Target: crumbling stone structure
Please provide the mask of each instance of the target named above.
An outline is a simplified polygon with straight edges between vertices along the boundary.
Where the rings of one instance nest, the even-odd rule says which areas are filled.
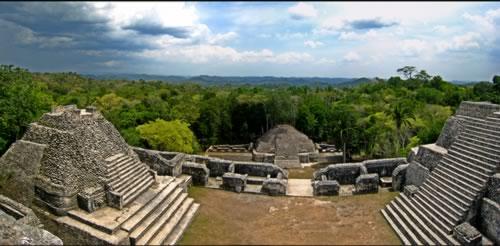
[[[0,245],[23,245],[27,244],[32,245],[62,245],[63,243],[61,239],[49,232],[43,229],[43,226],[38,218],[33,211],[29,208],[4,196],[0,195]]]
[[[316,144],[305,135],[289,125],[278,125],[267,132],[258,139],[255,145],[253,143],[241,145],[214,145],[209,147],[206,152],[208,156],[220,158],[228,160],[250,162],[248,161],[273,163],[283,168],[301,168],[302,164],[321,163],[330,163],[339,162],[342,158],[342,153],[337,150],[334,145],[322,144]]]
[[[455,115],[448,119],[438,139],[435,144],[420,146],[412,151],[408,157],[409,165],[396,168],[393,172],[393,179],[398,181],[392,184],[395,190],[405,190],[381,211],[384,216],[404,244],[459,244],[470,245],[500,243],[499,238],[500,224],[499,187],[498,174],[500,169],[500,105],[485,102],[462,102]]]
[[[354,184],[358,194],[363,193],[378,192],[379,178],[389,176],[396,170],[406,170],[398,167],[408,165],[405,158],[388,158],[390,159],[369,160],[356,163],[352,163],[332,164],[315,172],[313,178],[313,184],[314,194],[329,194],[336,195],[339,193],[334,191],[338,183],[328,182],[325,181],[335,181],[342,185],[349,184]]]
[[[43,115],[38,121],[31,124],[22,139],[13,144],[0,159],[0,169],[7,174],[6,184],[1,186],[0,193],[8,195],[43,215],[43,220],[54,225],[54,233],[68,243],[77,244],[170,244],[177,242],[197,211],[199,206],[182,191],[186,179],[163,175],[178,176],[181,172],[184,155],[176,154],[172,156],[167,153],[130,148],[111,123],[92,107],[81,109],[71,105],[56,108],[51,112]],[[160,171],[163,176],[157,176],[156,170]]]

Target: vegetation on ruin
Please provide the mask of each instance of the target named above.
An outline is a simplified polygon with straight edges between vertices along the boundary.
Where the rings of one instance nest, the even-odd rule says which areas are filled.
[[[0,153],[4,152],[12,142],[21,137],[29,124],[56,105],[76,104],[79,108],[94,104],[114,124],[129,144],[141,147],[190,152],[198,152],[213,144],[227,144],[250,143],[276,124],[285,123],[293,125],[317,142],[333,143],[346,150],[346,160],[356,156],[371,158],[404,156],[411,148],[420,144],[432,143],[436,140],[445,121],[463,100],[500,102],[500,77],[495,76],[492,82],[484,82],[468,85],[456,85],[445,81],[438,75],[433,76],[409,66],[398,70],[404,78],[395,76],[386,80],[377,78],[372,82],[351,87],[264,85],[229,85],[203,86],[193,83],[176,84],[159,81],[96,80],[73,73],[33,73],[21,68],[2,65],[0,69]],[[158,122],[162,122],[156,132],[143,130]],[[160,132],[162,128],[176,132],[177,136],[167,136]]]

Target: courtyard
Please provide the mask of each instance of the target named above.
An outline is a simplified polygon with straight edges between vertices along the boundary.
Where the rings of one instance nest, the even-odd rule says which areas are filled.
[[[398,192],[390,192],[386,189],[380,189],[380,193],[362,195],[307,198],[297,197],[276,197],[232,192],[196,187],[191,187],[188,194],[201,204],[198,214],[179,243],[183,245],[204,244],[303,244],[314,245],[321,244],[354,245],[366,244],[373,245],[400,245],[399,240],[379,211],[396,196]]]

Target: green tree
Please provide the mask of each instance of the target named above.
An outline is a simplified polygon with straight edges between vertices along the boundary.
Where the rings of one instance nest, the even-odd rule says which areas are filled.
[[[403,76],[407,79],[412,79],[412,74],[416,71],[416,67],[412,66],[405,66],[396,70],[398,71],[396,72],[403,74]]]
[[[390,109],[388,113],[394,121],[395,123],[397,134],[399,138],[400,142],[396,145],[397,147],[396,152],[399,153],[399,146],[405,146],[405,137],[401,130],[403,125],[404,126],[411,126],[411,119],[415,120],[415,117],[413,109],[408,103],[403,102],[399,102],[395,103]]]
[[[494,85],[495,90],[499,93],[500,93],[500,77],[499,75],[495,75],[492,80]]]
[[[415,79],[419,80],[420,81],[425,83],[429,81],[431,78],[431,77],[425,70],[421,70],[420,72],[419,70],[419,73],[415,75]]]
[[[141,125],[136,128],[141,138],[145,140],[150,147],[154,149],[166,151],[175,151],[188,153],[192,153],[198,150],[198,146],[197,141],[193,133],[189,128],[189,124],[178,120],[168,121],[157,119],[158,120]]]
[[[23,135],[29,123],[33,122],[37,118],[43,113],[50,110],[52,102],[52,98],[45,92],[46,88],[43,83],[34,80],[32,74],[27,70],[11,66],[1,65],[0,68],[0,153],[2,153],[8,145]]]

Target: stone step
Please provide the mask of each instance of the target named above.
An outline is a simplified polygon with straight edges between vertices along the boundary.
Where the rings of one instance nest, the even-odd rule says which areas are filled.
[[[485,152],[493,153],[499,155],[500,155],[500,145],[495,145],[487,142],[483,142],[483,141],[470,138],[467,137],[463,135],[460,135],[455,142],[455,143],[459,143],[462,145],[466,145],[474,147],[481,150]]]
[[[482,136],[470,134],[470,133],[464,131],[464,132],[461,133],[457,139],[464,139],[464,141],[469,142],[473,142],[479,144],[483,146],[486,146],[490,148],[499,148],[500,144],[493,141],[490,141],[490,139]]]
[[[154,198],[147,202],[145,206],[143,207],[132,216],[122,223],[121,228],[122,229],[128,232],[135,230],[138,226],[146,223],[146,220],[154,216],[149,215],[156,214],[160,207],[168,206],[173,198],[177,195],[174,193],[180,190],[176,189],[179,182],[178,180],[170,179],[167,184]]]
[[[107,169],[112,169],[122,164],[123,162],[124,161],[130,159],[130,157],[126,155],[123,155],[119,157],[118,158],[111,162],[106,162],[106,164],[105,164]]]
[[[116,154],[105,159],[106,162],[110,163],[116,160],[117,158],[125,156],[124,155],[123,153],[119,153],[117,154]]]
[[[461,179],[455,177],[450,174],[444,172],[440,169],[436,169],[432,174],[436,176],[436,178],[440,178],[445,180],[449,184],[455,184],[456,187],[463,187],[462,191],[463,190],[467,190],[470,195],[474,195],[479,192],[481,191],[482,187],[480,186],[476,186],[476,185],[465,182]]]
[[[485,156],[480,153],[476,152],[474,152],[461,148],[453,146],[448,150],[448,152],[449,154],[458,153],[469,158],[469,160],[470,160],[474,159],[482,162],[487,164],[491,166],[495,166],[499,161],[499,159],[495,158],[490,158]]]
[[[450,211],[444,208],[441,203],[440,203],[433,197],[429,195],[429,193],[422,190],[416,196],[427,203],[425,204],[431,206],[434,213],[436,213],[437,217],[441,218],[445,224],[446,224],[452,227],[460,218],[460,216],[456,216],[457,212],[455,211]]]
[[[463,179],[465,183],[466,182],[469,182],[476,187],[482,187],[485,182],[485,180],[480,177],[476,176],[473,174],[462,171],[464,170],[449,167],[449,166],[444,165],[439,168],[442,172],[452,176],[458,179]]]
[[[400,193],[399,197],[417,214],[418,214],[420,219],[421,219],[426,223],[422,226],[428,226],[432,227],[430,229],[434,231],[440,238],[445,240],[450,245],[459,245],[452,237],[450,240],[449,234],[444,230],[443,229],[439,223],[434,222],[435,219],[432,219],[428,214],[424,212],[426,210],[419,206],[415,205],[415,200],[412,200],[402,193]],[[446,244],[442,244],[440,245],[444,245]]]
[[[498,150],[488,151],[489,149],[482,147],[478,147],[473,144],[465,144],[458,142],[456,142],[450,147],[458,150],[462,149],[467,151],[470,152],[476,153],[487,158],[493,159],[496,160],[500,159],[500,149]]]
[[[431,201],[438,205],[439,205],[438,210],[444,211],[449,217],[451,221],[456,221],[460,220],[461,217],[464,209],[457,208],[450,205],[450,202],[448,198],[440,199],[441,197],[438,196],[438,194],[434,194],[430,189],[426,189],[424,188],[419,191],[422,192],[423,197],[424,196],[425,196]]]
[[[190,206],[193,200],[187,197],[187,193],[182,193],[177,199],[174,204],[172,204],[168,210],[157,219],[154,223],[143,235],[139,237],[134,240],[131,239],[131,245],[152,245],[154,244],[150,241],[163,231],[164,228],[168,226],[169,222],[171,225],[173,222],[176,224],[175,218],[183,215],[185,211],[181,210],[183,209],[187,210],[186,206]],[[169,235],[164,235],[162,236],[166,237]],[[160,245],[160,243],[155,245]]]
[[[492,134],[498,134],[497,132],[493,133],[489,132],[485,132],[477,129],[475,128],[469,127],[471,128],[465,128],[464,132],[469,134],[469,136],[479,137],[483,139],[485,139],[490,142],[492,142],[496,144],[500,144],[500,139],[498,139],[498,137]]]
[[[463,160],[456,156],[455,156],[448,155],[444,156],[442,160],[447,160],[445,161],[450,162],[454,165],[460,165],[463,169],[464,167],[468,168],[467,170],[473,169],[477,171],[475,172],[481,173],[489,177],[490,176],[492,172],[491,168],[485,167],[469,162]]]
[[[129,190],[128,191],[127,193],[123,194],[123,202],[124,206],[141,194],[151,186],[154,182],[154,180],[152,176],[151,177],[143,180],[138,184],[133,186],[133,188]]]
[[[496,168],[497,167],[493,164],[474,158],[468,155],[463,154],[456,151],[450,150],[449,149],[448,155],[456,157],[461,160],[462,163],[472,163],[485,168],[485,169],[489,169],[492,170]]]
[[[420,195],[420,193],[418,193],[414,196],[413,200],[414,200],[416,205],[420,207],[425,214],[438,225],[448,234],[452,232],[453,222],[451,221],[442,214],[434,209],[435,205],[431,206],[428,201],[423,198],[424,196]]]
[[[126,159],[128,160],[124,161],[124,164],[112,170],[108,169],[108,173],[107,178],[110,180],[116,180],[117,177],[122,175],[137,166],[137,161],[136,161],[132,159]]]
[[[456,165],[452,164],[451,163],[448,159],[442,159],[440,163],[441,164],[443,169],[447,169],[447,171],[456,172],[458,175],[466,177],[480,184],[483,184],[487,179],[488,181],[488,176],[480,172],[475,171],[471,171],[471,168],[467,167],[464,167],[464,166],[460,164]]]
[[[417,237],[418,241],[426,244],[432,244],[432,240],[421,230],[407,214],[403,207],[400,207],[398,203],[394,200],[389,204],[391,206],[393,210],[406,226],[412,233],[408,232],[407,231],[408,236],[412,234]],[[417,241],[411,240],[413,244],[419,244]]]
[[[247,184],[252,184],[259,185],[263,184],[263,183],[266,178],[267,177],[260,177],[252,176],[248,176],[247,179]]]
[[[194,203],[189,209],[178,224],[170,234],[167,239],[163,241],[162,245],[176,245],[181,238],[183,234],[188,227],[191,223],[199,210],[200,204]]]
[[[175,189],[173,195],[169,196],[166,204],[162,204],[150,215],[143,221],[135,227],[129,236],[131,245],[138,243],[138,241],[146,237],[147,240],[153,236],[171,217],[177,210],[178,208],[187,197],[187,193],[182,193],[181,189]]]
[[[176,228],[176,227],[180,226],[181,221],[187,216],[188,216],[188,212],[194,204],[194,200],[191,198],[187,198],[183,204],[176,213],[162,229],[148,242],[148,244],[153,245],[163,245],[166,239],[173,233]]]
[[[420,218],[424,216],[425,215],[418,214],[411,208],[401,196],[399,196],[395,198],[396,203],[400,206],[415,224],[432,240],[430,241],[425,241],[432,245],[436,244],[445,245],[446,243],[442,240],[440,236],[435,233],[423,220],[425,218]]]
[[[440,186],[444,189],[449,193],[451,193],[459,197],[463,198],[464,201],[471,201],[474,199],[475,193],[469,191],[447,180],[442,180],[441,178],[434,176],[436,175],[431,174],[431,176],[427,179],[429,180],[429,184],[435,186]]]
[[[386,209],[388,213],[388,214],[403,234],[409,241],[410,245],[422,245],[422,244],[418,239],[416,236],[408,227],[398,215],[392,208],[391,203],[386,206]]]
[[[492,170],[484,168],[483,167],[474,165],[470,163],[464,164],[457,161],[457,160],[450,156],[444,156],[441,160],[440,166],[442,164],[443,164],[447,166],[451,166],[473,174],[476,176],[480,177],[483,179],[488,179]]]
[[[486,121],[482,122],[476,121],[475,122],[471,121],[466,121],[465,125],[467,129],[468,128],[473,128],[474,130],[483,132],[493,134],[499,130],[500,130],[500,126],[498,125],[493,121]]]
[[[434,190],[434,192],[438,192],[444,195],[445,195],[459,207],[466,209],[469,207],[473,200],[462,193],[451,190],[449,187],[444,187],[440,185],[436,182],[425,182],[422,186],[423,189],[424,187],[428,189]]]
[[[116,192],[121,193],[128,187],[132,184],[139,179],[140,179],[147,175],[151,175],[146,167],[138,167],[134,172],[129,174],[129,175],[121,177],[110,184],[110,185]]]
[[[426,192],[430,193],[435,197],[439,198],[439,202],[446,203],[446,207],[447,206],[456,211],[457,216],[462,216],[467,210],[470,204],[465,202],[465,201],[459,199],[455,196],[452,194],[445,192],[441,192],[441,190],[435,188],[432,186],[428,185],[426,186],[422,186],[421,188],[422,190],[426,190]]]
[[[402,233],[400,229],[397,225],[388,214],[387,211],[387,205],[385,208],[381,210],[381,212],[383,216],[396,233],[396,234],[400,239],[401,240],[403,245],[411,245],[410,241],[406,238],[406,236]]]

